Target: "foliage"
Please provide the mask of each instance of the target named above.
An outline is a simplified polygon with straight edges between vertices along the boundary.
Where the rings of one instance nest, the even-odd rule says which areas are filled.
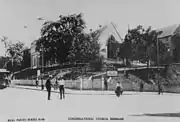
[[[23,53],[24,47],[24,43],[23,43],[19,41],[18,41],[15,43],[11,43],[10,39],[9,41],[7,37],[2,37],[4,38],[0,40],[4,43],[6,50],[6,56],[9,57],[9,60],[7,64],[7,69],[11,71],[19,70],[21,66],[21,62],[23,59]]]
[[[44,51],[44,55],[45,53],[44,59],[46,62],[49,61],[53,61],[55,60],[61,63],[68,61],[75,62],[73,61],[80,60],[87,61],[96,59],[99,55],[99,46],[97,42],[97,33],[95,32],[89,33],[91,34],[84,33],[85,23],[82,17],[82,16],[81,12],[80,14],[74,14],[66,16],[60,16],[58,21],[51,21],[45,22],[41,30],[41,38],[38,39],[36,44],[37,46],[36,50],[40,51],[40,50],[43,45]]]
[[[97,38],[97,33],[95,32],[90,33],[92,34],[86,34],[84,33],[80,35],[79,36],[72,47],[70,52],[69,59],[74,60],[82,60],[86,61],[93,60],[97,59],[99,56],[99,49],[100,49]]]
[[[94,60],[90,61],[90,67],[91,67],[93,71],[101,71],[101,70],[103,66],[103,57],[100,57]]]
[[[3,41],[5,48],[7,48],[9,41],[8,42],[8,37],[4,36],[0,39],[1,41],[2,43]]]
[[[12,58],[15,62],[20,63],[21,63],[21,62],[23,58],[22,57],[23,55],[24,43],[23,43],[19,41],[18,42],[13,44],[9,44],[6,51],[7,55]]]
[[[7,63],[9,60],[9,58],[7,57],[2,56],[1,58],[0,56],[0,70],[2,68],[6,68]]]
[[[157,62],[157,45],[158,35],[162,33],[163,32],[156,32],[156,31],[151,29],[151,27],[149,27],[146,29],[145,29],[140,25],[133,29],[129,30],[127,36],[126,34],[125,39],[121,46],[120,51],[121,58],[129,58],[132,60],[139,60],[143,62],[147,62],[150,60]],[[164,61],[167,57],[167,52],[168,50],[164,44],[160,41],[158,41],[159,49],[160,61]]]
[[[68,56],[70,53],[71,48],[73,48],[75,41],[79,41],[78,38],[82,36],[83,29],[85,28],[85,23],[82,18],[82,14],[72,14],[74,15],[63,16],[59,16],[59,20],[55,21],[51,21],[45,22],[41,30],[41,37],[37,42],[37,50],[40,50],[41,44],[44,48],[44,53],[49,56],[48,58],[52,60],[58,60],[59,62],[63,62],[67,60]]]

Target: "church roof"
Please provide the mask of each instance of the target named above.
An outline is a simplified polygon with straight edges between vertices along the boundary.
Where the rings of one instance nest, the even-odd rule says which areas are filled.
[[[159,36],[158,38],[163,38],[169,36],[173,36],[176,32],[179,27],[179,24],[173,24],[175,25],[168,26],[157,30],[158,32],[162,32]]]
[[[114,36],[114,38],[115,38],[117,42],[122,43],[123,40],[120,35],[113,23],[109,23],[111,24],[106,25],[95,31],[96,32],[98,33],[98,41],[100,44],[101,45],[107,45],[107,42],[110,36]]]

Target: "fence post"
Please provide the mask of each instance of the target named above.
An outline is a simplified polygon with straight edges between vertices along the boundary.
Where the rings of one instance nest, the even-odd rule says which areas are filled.
[[[101,81],[102,91],[104,91],[104,84],[105,80],[104,76],[102,76]]]
[[[80,90],[84,89],[83,88],[83,80],[84,79],[80,78]]]

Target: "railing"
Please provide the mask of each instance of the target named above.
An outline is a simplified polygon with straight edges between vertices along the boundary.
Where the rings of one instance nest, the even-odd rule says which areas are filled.
[[[75,69],[77,70],[80,69],[81,71],[82,68],[86,68],[84,67],[72,67],[70,68],[66,68],[53,70],[48,72],[43,73],[43,77],[46,76],[53,75],[54,76],[53,79],[59,74],[61,73],[65,73],[70,72]],[[32,77],[27,79],[36,79],[37,77],[37,75],[32,75],[34,76],[30,76]]]
[[[122,68],[119,68],[116,70],[121,71],[133,70],[144,69],[148,69],[146,68],[151,69],[162,69],[166,67],[158,66],[160,67],[156,66],[152,66],[150,67],[134,67],[130,68],[126,67]]]

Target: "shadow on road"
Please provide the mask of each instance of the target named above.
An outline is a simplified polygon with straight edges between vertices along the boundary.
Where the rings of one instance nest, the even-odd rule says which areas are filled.
[[[180,112],[176,113],[147,113],[136,115],[129,115],[132,116],[145,116],[158,117],[180,117]]]

